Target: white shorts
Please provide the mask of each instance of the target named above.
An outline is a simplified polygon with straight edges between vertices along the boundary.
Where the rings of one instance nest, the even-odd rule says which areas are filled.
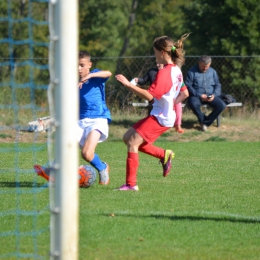
[[[100,132],[101,134],[100,138],[98,142],[102,142],[106,140],[108,136],[108,120],[105,118],[86,118],[78,121],[77,134],[77,138],[78,142],[81,147],[83,146],[89,133],[93,130],[96,130]]]

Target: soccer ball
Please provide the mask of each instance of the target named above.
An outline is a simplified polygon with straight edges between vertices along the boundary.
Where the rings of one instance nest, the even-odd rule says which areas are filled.
[[[88,188],[94,184],[96,180],[96,172],[94,168],[92,166],[88,165],[81,165],[79,168],[79,186],[81,187]]]

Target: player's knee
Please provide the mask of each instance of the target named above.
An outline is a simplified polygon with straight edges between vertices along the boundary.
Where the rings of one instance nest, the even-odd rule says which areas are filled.
[[[123,137],[123,141],[127,146],[128,141],[124,138]]]
[[[126,133],[123,137],[123,141],[127,146],[128,140],[128,139],[126,135]]]
[[[131,139],[127,140],[126,144],[128,148],[128,149],[132,150],[133,149],[138,148],[139,145],[134,138],[129,138]]]
[[[82,150],[81,153],[82,158],[86,161],[89,162],[92,160],[94,155],[93,152],[87,151],[89,150]]]

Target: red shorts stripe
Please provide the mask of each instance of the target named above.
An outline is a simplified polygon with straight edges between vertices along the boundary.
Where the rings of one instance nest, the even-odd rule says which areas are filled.
[[[169,129],[170,129],[170,127],[166,127],[159,124],[157,120],[154,116],[149,116],[145,118],[133,125],[133,127],[140,136],[148,143],[152,143],[161,135]]]

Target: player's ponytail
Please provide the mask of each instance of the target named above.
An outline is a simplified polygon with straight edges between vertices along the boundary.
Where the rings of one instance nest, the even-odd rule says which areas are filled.
[[[177,42],[174,42],[171,51],[171,57],[174,63],[178,65],[180,67],[184,64],[185,60],[184,55],[185,57],[184,44],[185,43],[183,43],[189,35],[191,33],[187,33],[183,35],[182,36]]]
[[[185,53],[184,48],[184,43],[183,45],[184,40],[188,37],[190,33],[187,33],[183,35],[178,41],[174,42],[170,37],[166,36],[159,37],[154,40],[153,46],[158,50],[162,50],[168,53],[171,57],[172,61],[180,67],[184,64],[185,59],[184,58]]]

